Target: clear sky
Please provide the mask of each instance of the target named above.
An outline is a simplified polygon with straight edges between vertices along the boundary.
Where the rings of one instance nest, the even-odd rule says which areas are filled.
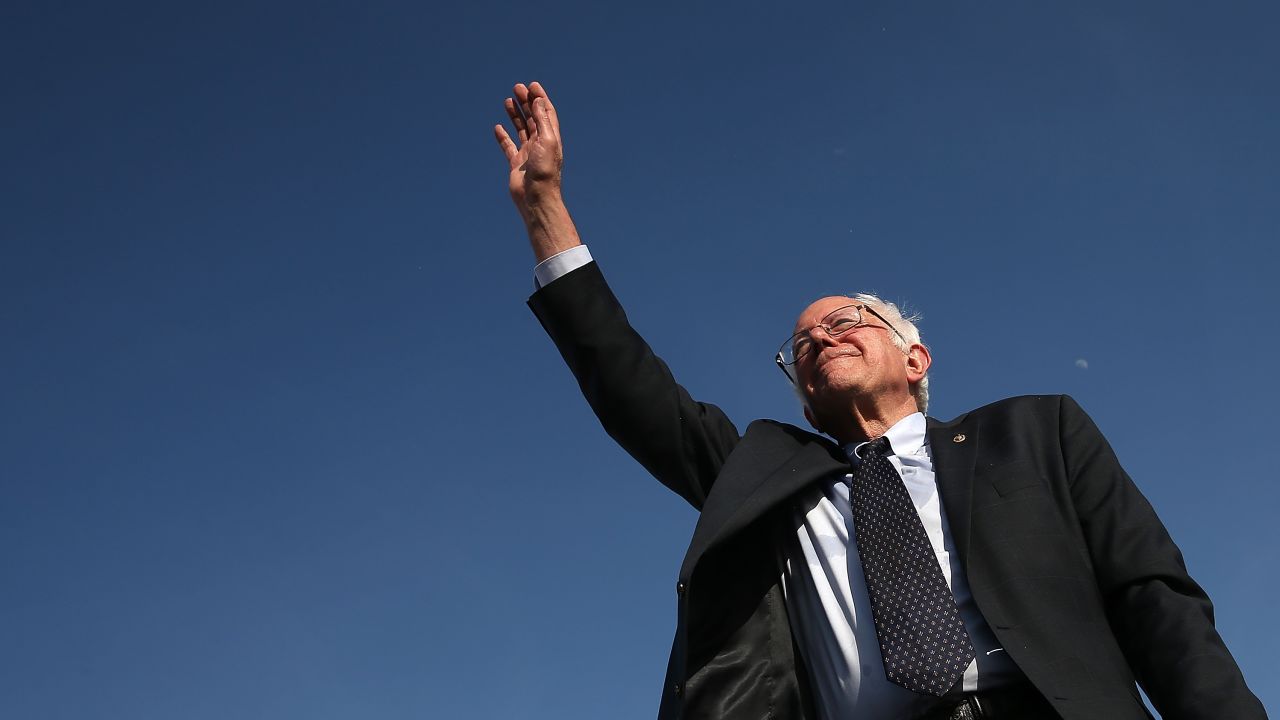
[[[1280,146],[1278,7],[1274,2],[872,2],[815,4],[737,3],[97,3],[7,2],[0,14],[0,199],[0,573],[0,717],[28,719],[648,718],[654,715],[675,618],[674,579],[696,515],[608,441],[525,303],[533,260],[506,191],[506,167],[490,133],[513,82],[541,79],[557,103],[567,147],[566,194],[582,234],[639,328],[697,398],[720,404],[741,428],[758,416],[804,423],[771,356],[802,307],[820,295],[868,288],[918,309],[934,358],[932,415],[945,419],[1010,394],[1070,392],[1091,413],[1181,545],[1192,573],[1215,598],[1220,629],[1265,705],[1280,709],[1276,441],[1274,362]]]

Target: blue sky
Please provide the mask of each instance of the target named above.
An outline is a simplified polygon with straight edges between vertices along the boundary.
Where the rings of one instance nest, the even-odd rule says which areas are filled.
[[[675,621],[672,585],[695,515],[608,441],[528,309],[532,261],[491,133],[512,82],[541,79],[557,101],[567,147],[566,194],[582,234],[639,328],[696,397],[719,404],[742,427],[757,416],[804,422],[771,356],[803,306],[820,295],[868,288],[918,309],[934,358],[932,414],[945,419],[1010,394],[1069,392],[1091,413],[1166,523],[1217,606],[1219,628],[1266,706],[1280,707],[1276,573],[1273,358],[1279,147],[1274,3],[1017,3],[670,4],[176,3],[7,3],[0,18],[6,109],[0,120],[0,329],[0,423],[0,713],[10,719],[652,717]]]

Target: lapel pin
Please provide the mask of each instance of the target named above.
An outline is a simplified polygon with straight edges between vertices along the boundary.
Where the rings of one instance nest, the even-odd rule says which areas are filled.
[[[966,441],[966,436],[963,434],[958,434],[953,437],[953,443],[960,443]]]

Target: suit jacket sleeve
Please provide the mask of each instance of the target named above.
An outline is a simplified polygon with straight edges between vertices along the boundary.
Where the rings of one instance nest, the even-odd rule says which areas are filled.
[[[1182,556],[1152,508],[1120,466],[1107,441],[1084,411],[1070,397],[1064,397],[1060,409],[1061,444],[1073,499],[1113,630],[1135,674],[1160,714],[1168,720],[1188,718],[1266,718],[1266,714],[1257,698],[1249,691],[1241,673],[1214,626],[1212,605],[1204,591],[1188,574]]]
[[[603,278],[594,261],[559,278],[538,290],[528,303],[566,360],[584,395],[609,435],[659,480],[700,510],[722,465],[740,437],[734,425],[717,406],[695,401],[675,380],[666,365],[630,325],[620,305]]]

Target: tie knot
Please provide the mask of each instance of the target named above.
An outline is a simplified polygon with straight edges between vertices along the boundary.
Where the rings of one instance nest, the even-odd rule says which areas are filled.
[[[858,448],[857,452],[860,458],[867,459],[873,456],[878,457],[882,457],[886,455],[892,454],[892,447],[887,437],[882,436],[872,440]]]

